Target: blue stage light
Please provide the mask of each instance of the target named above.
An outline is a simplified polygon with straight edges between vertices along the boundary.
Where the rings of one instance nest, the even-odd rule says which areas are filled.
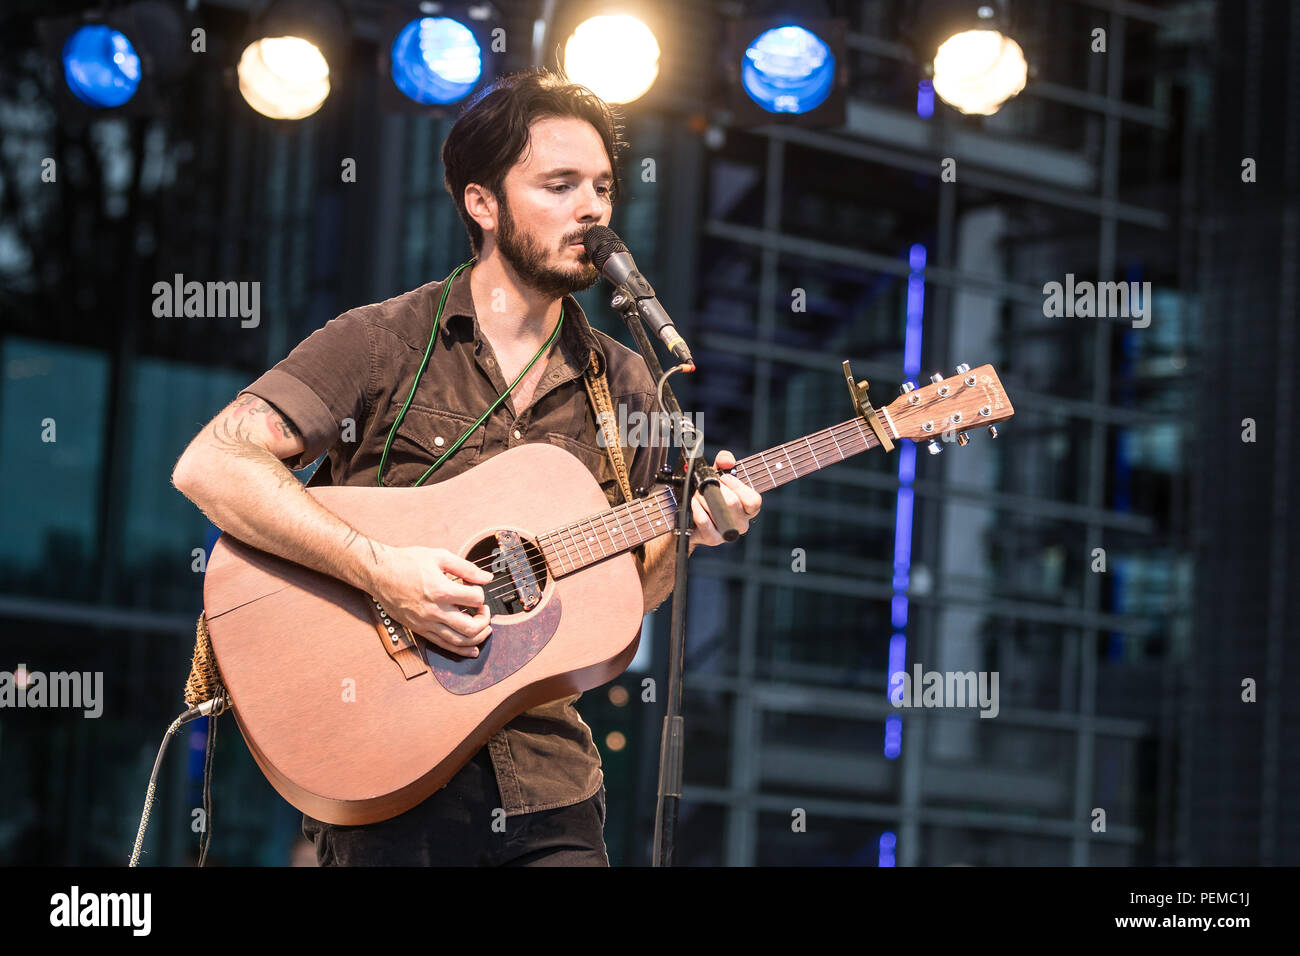
[[[472,32],[464,24],[446,17],[426,17],[407,23],[397,35],[391,48],[391,75],[396,86],[405,95],[416,102],[428,105],[443,105],[453,103],[465,97],[477,84],[482,74],[483,60],[481,49]]]
[[[813,110],[827,99],[833,87],[836,65],[835,58],[827,44],[809,30],[798,26],[788,25],[765,31],[746,49],[742,71],[742,84],[747,94],[767,112],[803,114]]]
[[[109,108],[121,106],[132,98],[139,88],[141,77],[140,61],[130,40],[121,32],[105,25],[86,25],[80,27],[69,36],[63,47],[62,57],[65,79],[71,92],[80,100],[95,108]]]

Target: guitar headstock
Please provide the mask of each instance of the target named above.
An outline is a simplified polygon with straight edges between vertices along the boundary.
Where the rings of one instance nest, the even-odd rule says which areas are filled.
[[[953,376],[945,378],[938,372],[926,383],[915,387],[909,382],[902,384],[900,396],[881,411],[898,436],[918,442],[930,442],[929,451],[936,454],[943,449],[940,442],[956,440],[960,446],[967,444],[967,430],[988,426],[994,438],[998,434],[995,425],[1012,417],[1014,410],[993,366],[986,364],[973,369],[961,364]]]

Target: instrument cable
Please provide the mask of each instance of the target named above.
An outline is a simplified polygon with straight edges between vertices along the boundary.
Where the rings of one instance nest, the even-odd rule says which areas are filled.
[[[174,720],[168,728],[161,744],[148,785],[142,817],[128,866],[135,867],[138,863],[156,791],[157,779],[168,744],[178,729],[183,725],[201,716],[218,717],[229,705],[229,698],[223,695],[199,704],[191,706]],[[210,778],[215,747],[216,721],[212,719],[209,723],[204,771],[203,808],[204,816],[203,839],[197,866],[204,866],[211,831]]]

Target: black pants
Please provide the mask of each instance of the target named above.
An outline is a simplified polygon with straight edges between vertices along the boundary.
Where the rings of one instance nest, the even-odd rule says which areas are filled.
[[[319,866],[609,866],[603,835],[605,816],[605,787],[585,801],[563,808],[504,817],[490,756],[485,746],[446,786],[409,811],[388,820],[361,826],[342,826],[324,823],[304,814],[303,832],[315,845]]]

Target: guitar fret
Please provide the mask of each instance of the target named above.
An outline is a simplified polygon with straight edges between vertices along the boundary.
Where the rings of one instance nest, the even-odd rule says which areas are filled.
[[[814,449],[808,437],[803,438],[808,446],[814,460],[815,464],[819,470],[821,466]]]
[[[582,534],[580,523],[576,522],[569,526],[568,534],[573,550],[575,557],[574,563],[576,568],[580,568],[585,566],[590,563],[589,559],[583,556],[584,537]]]
[[[833,428],[831,429],[827,429],[827,433],[831,439],[840,455],[841,460],[843,460],[847,457],[844,453],[838,442],[835,438]]]
[[[553,563],[559,571],[564,572],[563,564],[560,553],[554,547],[554,542],[555,536],[553,532],[539,537],[539,543],[542,547],[543,557],[547,561],[548,565]]]
[[[643,505],[643,514],[647,522],[648,530],[652,539],[655,535],[655,521],[650,509],[650,504],[657,504],[657,499],[647,499]]]
[[[588,532],[587,539],[589,550],[593,550],[592,545],[593,543],[600,548],[600,554],[597,560],[603,559],[605,556],[600,530],[595,523],[594,518],[589,518],[586,522]]]
[[[632,508],[635,501],[622,504],[617,508],[618,520],[618,526],[624,538],[625,547],[633,547],[633,537],[639,541],[639,530],[636,524],[635,514]],[[626,524],[629,519],[632,524],[633,536],[629,537]]]
[[[567,555],[559,546],[561,542],[561,532],[557,530],[546,536],[556,545],[553,552],[561,573],[567,573],[573,569]]]
[[[538,535],[537,544],[542,556],[544,563],[549,567],[558,566],[558,556],[553,556],[548,542],[552,536],[549,534]]]
[[[749,467],[745,462],[738,462],[734,469],[732,470],[732,474],[745,484],[753,485],[748,473]]]
[[[657,492],[655,496],[644,498],[642,505],[642,514],[646,522],[646,528],[648,539],[652,539],[657,536],[657,529],[655,523],[654,513],[658,509],[659,495]]]
[[[570,565],[571,570],[575,569],[580,566],[580,556],[573,541],[571,530],[566,528],[563,532],[563,538],[565,549],[565,557]]]
[[[589,545],[586,540],[586,536],[582,529],[581,521],[574,526],[578,536],[577,540],[579,544],[587,549],[588,555],[593,563],[595,559],[594,554],[591,550]]]
[[[670,516],[663,507],[663,503],[660,499],[661,496],[657,496],[654,502],[657,518],[651,518],[651,530],[657,536],[665,530],[669,530],[668,526],[668,520]],[[671,497],[671,489],[665,489]]]
[[[853,450],[848,454],[852,455],[864,449],[857,448],[856,441],[857,435],[849,428],[845,426],[844,433],[845,442],[850,444]],[[844,423],[847,426],[851,423]]]
[[[800,476],[797,468],[794,464],[785,445],[778,446],[785,455],[786,459],[794,473],[796,478]]]
[[[574,556],[574,567],[581,567],[583,563],[582,558],[581,551],[579,547],[579,540],[574,531],[571,525],[567,530],[566,537]]]
[[[609,522],[612,512],[603,512],[600,517],[605,531],[606,539],[611,547],[615,547],[612,538]],[[617,526],[617,519],[614,524]]]

